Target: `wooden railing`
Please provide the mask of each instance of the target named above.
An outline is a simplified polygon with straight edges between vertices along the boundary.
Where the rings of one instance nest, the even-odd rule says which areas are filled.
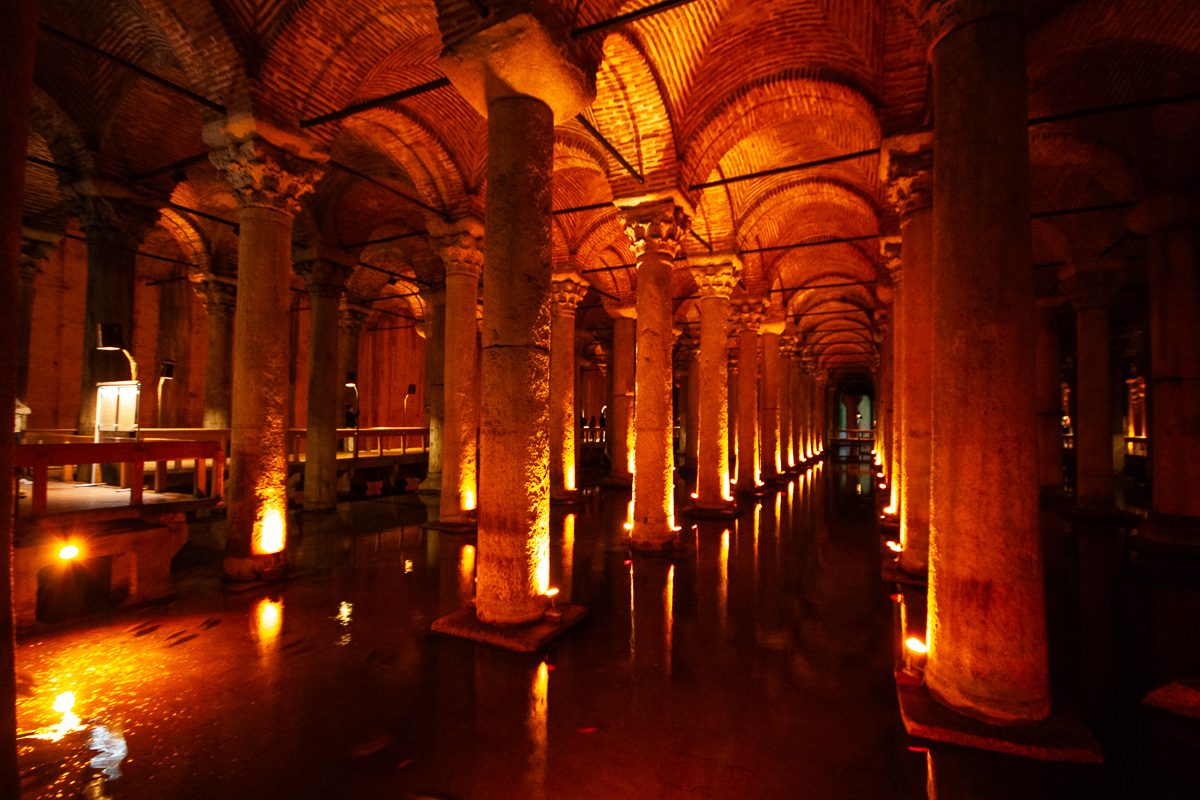
[[[375,455],[382,457],[387,449],[385,442],[397,438],[401,439],[400,450],[401,454],[412,452],[428,452],[428,429],[421,427],[371,427],[369,428],[338,428],[335,435],[340,439],[354,439],[354,456]],[[306,438],[307,429],[293,428],[288,431],[288,462],[299,460],[300,450],[300,442]],[[421,445],[409,447],[408,439],[420,437]],[[374,446],[369,448],[363,446],[364,441],[373,442]]]
[[[216,441],[134,441],[126,440],[100,443],[83,442],[22,444],[15,448],[14,467],[32,469],[32,515],[39,516],[46,515],[48,472],[50,466],[98,463],[113,463],[122,465],[130,490],[130,506],[139,506],[143,503],[145,463],[156,462],[156,491],[161,477],[165,483],[166,461],[190,459],[194,461],[194,493],[199,496],[207,493],[207,461],[212,463],[212,497],[219,501],[223,494],[225,452],[223,447]]]

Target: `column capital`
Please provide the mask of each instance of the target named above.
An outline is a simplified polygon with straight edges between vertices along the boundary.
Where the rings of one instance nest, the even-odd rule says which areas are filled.
[[[1194,224],[1200,220],[1200,199],[1195,196],[1189,197],[1185,192],[1175,192],[1151,197],[1139,202],[1128,214],[1125,219],[1126,225],[1134,234],[1147,235],[1155,231],[1188,224]]]
[[[637,316],[636,302],[617,303],[606,300],[603,304],[606,311],[613,319],[623,318],[636,320]]]
[[[735,332],[740,333],[750,331],[759,332],[764,319],[765,303],[761,298],[743,298],[734,302],[731,308],[731,321]]]
[[[674,260],[690,225],[690,216],[682,198],[666,196],[647,199],[619,200],[614,201],[620,208],[626,231],[636,256],[639,260],[646,254],[657,253]]]
[[[298,256],[293,264],[293,269],[304,281],[310,295],[332,298],[339,298],[345,289],[345,285],[353,270],[351,266],[326,258],[310,251]]]
[[[320,163],[306,159],[288,150],[274,145],[262,138],[255,137],[227,144],[212,151],[209,155],[210,162],[231,185],[238,208],[257,207],[293,214],[297,211],[299,198],[312,191],[324,168]]]
[[[156,224],[162,212],[130,198],[98,194],[94,186],[89,182],[65,188],[64,193],[72,213],[77,217],[84,232],[89,241],[102,241],[136,250],[145,236]]]
[[[374,311],[371,307],[348,302],[343,297],[339,305],[339,328],[351,332],[359,332]]]
[[[568,312],[573,314],[578,304],[587,293],[590,284],[576,271],[557,272],[552,275],[550,298],[557,305],[559,312]]]
[[[232,314],[236,306],[236,294],[237,284],[235,279],[204,272],[193,271],[189,273],[188,277],[198,295],[204,300],[206,309],[210,313],[221,313]]]
[[[1105,309],[1113,306],[1121,282],[1119,273],[1104,271],[1078,271],[1060,283],[1060,288],[1077,312],[1086,310]]]
[[[737,283],[737,275],[740,270],[740,258],[735,254],[727,254],[717,257],[707,256],[690,260],[689,268],[699,290],[701,299],[714,298],[728,299]]]
[[[798,344],[795,336],[785,336],[781,336],[779,347],[780,356],[786,359],[790,359],[796,356]]]
[[[448,223],[434,217],[427,222],[427,229],[431,235],[432,243],[441,258],[445,268],[446,275],[464,275],[478,278],[481,273],[483,261],[483,224],[473,217],[465,217]]]
[[[893,287],[899,287],[902,277],[901,238],[896,236],[894,237],[881,237],[879,241],[881,265]]]
[[[1007,16],[1025,19],[1026,0],[906,0],[907,5],[920,24],[923,33],[931,50],[946,35],[966,25],[986,17],[999,16]]]
[[[888,199],[902,217],[919,210],[931,208],[933,200],[933,167],[934,155],[932,130],[917,133],[890,137],[884,140],[881,148],[880,177],[887,189]]]

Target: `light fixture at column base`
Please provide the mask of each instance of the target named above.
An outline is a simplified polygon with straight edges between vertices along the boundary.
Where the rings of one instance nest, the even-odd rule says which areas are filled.
[[[897,678],[897,691],[901,713],[906,730],[910,735],[936,741],[1049,761],[1087,763],[1104,763],[1100,745],[1080,720],[1060,701],[1056,701],[1054,710],[1049,718],[1037,724],[1028,726],[993,725],[958,713],[937,702],[924,685],[911,685],[911,681]]]
[[[225,581],[242,582],[277,580],[282,578],[286,565],[284,552],[255,555],[247,557],[237,557],[225,556],[223,563],[223,577]]]
[[[571,490],[557,490],[551,492],[550,501],[552,505],[573,505],[581,503],[585,500],[583,493],[577,489]]]
[[[655,542],[636,542],[631,539],[628,543],[629,553],[642,556],[673,558],[679,558],[689,555],[692,551],[677,537],[672,539]]]
[[[474,606],[467,606],[437,620],[431,626],[431,631],[517,652],[533,652],[541,648],[585,617],[587,612],[583,606],[573,605],[560,605],[548,610],[547,614],[534,622],[518,625],[496,625],[479,621]]]
[[[614,477],[610,476],[605,478],[601,481],[601,488],[623,490],[632,490],[632,477],[627,478],[621,477]]]
[[[419,526],[424,529],[459,535],[475,535],[477,532],[477,522],[468,518],[461,519],[443,519],[425,523]]]
[[[736,518],[740,512],[736,502],[730,501],[720,507],[704,507],[694,504],[686,506],[679,512],[681,516],[698,520],[715,519],[723,520]]]

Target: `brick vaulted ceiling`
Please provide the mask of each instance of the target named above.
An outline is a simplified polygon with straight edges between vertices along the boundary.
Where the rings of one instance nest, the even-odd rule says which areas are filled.
[[[919,130],[930,121],[925,44],[905,0],[698,0],[587,38],[600,60],[596,101],[584,115],[645,179],[640,185],[577,120],[559,126],[555,148],[554,205],[559,209],[598,204],[651,189],[683,188],[697,210],[686,250],[756,250],[832,237],[864,237],[896,231],[895,211],[887,205],[876,156],[698,190],[691,185],[877,147],[883,137]],[[42,22],[235,111],[251,111],[285,125],[440,78],[437,62],[445,38],[465,36],[484,23],[473,0],[43,0]],[[30,156],[62,167],[29,164],[25,220],[28,227],[61,231],[73,217],[61,188],[96,176],[128,185],[149,204],[176,204],[232,219],[233,198],[204,160],[138,181],[135,176],[204,152],[200,126],[217,113],[45,30],[39,36]],[[452,87],[446,87],[305,131],[354,172],[330,169],[296,223],[297,238],[338,246],[423,229],[428,211],[399,194],[451,215],[481,213],[487,150],[485,122]],[[1136,3],[1119,0],[1056,0],[1031,4],[1027,50],[1031,117],[1200,91],[1200,18],[1190,0]],[[1031,127],[1034,211],[1123,203],[1200,178],[1200,103],[1192,102]],[[742,283],[750,293],[769,292],[776,307],[815,313],[797,319],[809,341],[845,338],[825,366],[835,371],[867,368],[875,336],[836,332],[876,325],[886,278],[877,239],[745,255]],[[555,216],[555,262],[587,270],[596,294],[626,300],[637,291],[632,255],[614,208],[604,208]],[[1034,224],[1035,261],[1055,272],[1108,257],[1138,275],[1143,246],[1125,235],[1121,211],[1038,219]],[[230,269],[236,242],[228,227],[172,210],[141,248],[206,269]],[[365,261],[416,277],[435,275],[440,266],[427,241],[417,237],[356,253]],[[540,0],[568,26],[580,26],[651,4],[653,0]],[[686,270],[678,270],[673,283],[679,320],[695,319],[694,286]],[[388,292],[364,275],[351,282],[366,296]],[[143,259],[149,277],[184,266]],[[420,308],[396,299],[405,314]],[[506,0],[482,0],[496,11]]]

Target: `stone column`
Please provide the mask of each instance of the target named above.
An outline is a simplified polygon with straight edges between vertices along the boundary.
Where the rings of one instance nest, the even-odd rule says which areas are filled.
[[[1038,525],[1035,412],[1034,395],[1034,303],[1030,223],[1028,125],[1023,2],[923,1],[923,22],[931,38],[937,154],[934,169],[933,319],[934,338],[927,686],[936,699],[960,713],[1005,724],[1035,723],[1050,711],[1042,566]]]
[[[337,430],[343,422],[344,369],[339,364],[339,302],[352,267],[310,252],[299,256],[294,269],[304,280],[307,287],[310,307],[309,322],[309,362],[304,474],[304,511],[333,511],[337,504]]]
[[[736,464],[740,463],[738,459],[738,440],[739,422],[738,394],[740,385],[739,378],[739,363],[736,337],[731,348],[726,342],[726,353],[728,369],[727,384],[728,412],[728,426],[727,437],[728,462],[736,468]],[[730,318],[727,313],[726,327],[728,328]]]
[[[885,480],[890,481],[888,457],[894,445],[893,428],[899,428],[892,412],[894,379],[894,341],[887,323],[887,309],[877,316],[879,353],[879,365],[877,388],[877,405],[875,450],[877,462]]]
[[[886,510],[894,520],[902,517],[903,495],[904,422],[907,393],[906,386],[907,371],[905,361],[908,350],[904,343],[907,333],[906,300],[902,252],[902,240],[894,238],[880,241],[881,259],[889,277],[893,297],[889,325],[893,342],[892,385],[892,401],[893,417],[897,422],[894,432],[894,445],[888,456],[889,462],[888,472],[891,477],[889,488],[889,503]]]
[[[780,341],[779,350],[780,356],[779,395],[779,458],[782,472],[790,472],[796,463],[793,448],[793,409],[793,372],[792,368],[795,343],[793,337],[783,337]]]
[[[907,572],[921,576],[928,571],[930,511],[932,382],[934,351],[933,315],[922,312],[933,305],[933,139],[931,131],[886,139],[880,173],[888,187],[889,199],[900,215],[903,288],[897,279],[897,298],[902,297],[902,331],[896,340],[900,353],[897,372],[900,383],[899,450],[899,501],[901,550],[900,565]]]
[[[738,427],[737,492],[752,493],[758,490],[758,363],[759,330],[763,320],[763,302],[757,299],[741,299],[734,304],[732,322],[738,337]]]
[[[441,256],[446,270],[445,288],[444,415],[442,434],[442,489],[440,497],[440,522],[462,524],[472,522],[477,504],[477,460],[479,415],[478,396],[479,390],[476,321],[479,280],[483,262],[482,242],[483,228],[476,220],[462,220],[457,233],[446,232],[439,242]]]
[[[636,341],[636,307],[631,304],[605,307],[613,317],[612,404],[606,420],[610,462],[610,474],[605,483],[627,486],[632,486],[632,457],[634,440],[633,413]]]
[[[686,392],[684,428],[685,434],[684,466],[693,476],[697,468],[698,458],[698,439],[701,377],[699,373],[699,350],[698,343],[690,339],[684,346],[686,355]]]
[[[1139,528],[1139,534],[1157,537],[1168,534],[1169,529],[1193,547],[1200,542],[1200,382],[1200,281],[1197,266],[1197,200],[1180,194],[1155,197],[1134,208],[1127,221],[1133,232],[1149,236],[1149,254],[1151,370],[1149,381],[1149,451],[1152,486],[1151,518]]]
[[[804,451],[805,435],[804,416],[806,412],[806,379],[802,366],[800,337],[795,338],[790,358],[791,362],[790,367],[791,427],[792,447],[794,466],[798,468],[805,462],[806,456]]]
[[[208,273],[202,274],[197,273],[190,277],[197,292],[204,300],[207,319],[207,340],[204,397],[203,428],[226,429],[231,428],[232,404],[233,333],[236,302],[237,282],[233,279]]]
[[[277,576],[283,567],[287,533],[287,410],[289,354],[289,293],[282,289],[290,284],[292,219],[298,208],[297,198],[311,190],[315,175],[310,161],[258,138],[233,140],[232,134],[210,128],[204,133],[215,148],[209,159],[232,185],[238,209],[238,292],[235,319],[230,477],[227,487],[228,528],[223,571],[228,579],[246,580]]]
[[[1087,272],[1076,274],[1064,287],[1076,311],[1076,411],[1075,416],[1076,504],[1081,508],[1103,511],[1115,508],[1115,486],[1113,456],[1113,419],[1109,307],[1112,297],[1109,276],[1105,274]]]
[[[697,364],[700,382],[697,434],[698,441],[696,487],[696,507],[703,509],[725,509],[730,505],[729,464],[730,427],[728,354],[726,348],[730,307],[730,295],[736,282],[737,256],[732,254],[704,263],[696,263],[691,270],[700,294],[700,338]]]
[[[0,77],[5,89],[0,99],[0,189],[0,285],[0,342],[17,342],[21,225],[35,45],[40,5],[39,1],[0,4]],[[5,413],[6,420],[0,428],[0,500],[0,554],[0,639],[0,796],[19,798],[21,791],[17,752],[15,653],[12,594],[13,481],[14,445],[12,416]],[[0,406],[7,410],[16,396],[16,358],[10,346],[0,353]]]
[[[426,382],[425,391],[425,416],[428,429],[428,450],[427,473],[418,490],[421,494],[439,494],[442,487],[444,427],[444,407],[445,327],[446,293],[444,285],[421,288],[420,293],[426,308],[424,326]]]
[[[68,189],[68,194],[74,194],[71,204],[79,219],[87,240],[88,268],[83,332],[80,406],[78,428],[80,435],[92,435],[95,424],[97,382],[130,380],[130,364],[122,352],[96,350],[97,323],[115,323],[121,326],[125,348],[132,353],[135,333],[134,296],[137,250],[142,239],[158,218],[159,212],[125,199],[83,193]]]
[[[36,277],[42,273],[42,266],[57,247],[60,236],[39,231],[24,229],[21,240],[16,351],[16,389],[18,398],[28,402],[28,392],[32,312],[36,291]]]
[[[636,433],[632,531],[632,547],[649,550],[674,549],[677,540],[673,517],[674,461],[672,443],[672,358],[674,334],[671,276],[673,261],[689,223],[685,210],[672,198],[651,201],[624,209],[626,229],[637,255],[637,340],[635,374],[634,422]]]
[[[1060,348],[1059,311],[1055,304],[1038,307],[1038,327],[1036,349],[1036,384],[1035,393],[1037,400],[1038,470],[1039,484],[1043,493],[1061,494],[1063,485],[1062,452],[1063,445],[1060,376],[1061,359]]]
[[[578,304],[587,292],[589,285],[577,271],[554,273],[551,288],[550,399],[550,442],[551,500],[572,500],[576,495],[576,432],[578,415],[576,409],[575,311]]]
[[[780,339],[785,323],[783,319],[773,318],[763,323],[762,330],[762,396],[760,400],[761,408],[759,424],[761,440],[760,463],[760,477],[763,483],[778,481],[780,462],[779,432],[780,428],[779,408]]]

